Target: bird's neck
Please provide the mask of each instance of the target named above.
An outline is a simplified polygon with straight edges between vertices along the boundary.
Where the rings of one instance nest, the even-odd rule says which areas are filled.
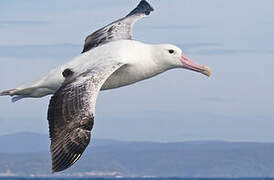
[[[143,77],[140,79],[146,79],[152,77],[165,71],[169,69],[170,69],[170,67],[163,63],[162,59],[161,58],[161,53],[158,52],[156,47],[153,45],[144,45],[143,50],[141,50],[134,56],[136,64],[134,68],[135,68],[136,72],[139,76],[139,77]]]

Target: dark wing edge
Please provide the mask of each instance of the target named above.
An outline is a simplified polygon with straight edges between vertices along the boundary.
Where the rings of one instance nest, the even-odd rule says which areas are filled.
[[[127,17],[138,14],[142,14],[149,15],[150,13],[151,12],[155,10],[152,7],[146,0],[142,0],[135,9],[132,10],[126,17]]]
[[[114,22],[113,22],[106,26],[100,29],[86,37],[84,47],[82,52],[80,53],[84,53],[88,51],[93,48],[97,47],[108,42],[118,40],[127,39],[131,39],[131,29],[134,23],[138,20],[148,15],[154,10],[151,6],[146,0],[142,0],[135,9],[134,9],[125,17]]]
[[[48,118],[50,134],[51,144],[52,170],[53,173],[65,170],[74,164],[81,156],[90,142],[91,132],[94,122],[95,105],[97,96],[102,85],[111,74],[123,65],[122,63],[114,63],[100,65],[92,68],[83,73],[71,77],[67,77],[64,83],[61,87],[51,98],[48,110]]]

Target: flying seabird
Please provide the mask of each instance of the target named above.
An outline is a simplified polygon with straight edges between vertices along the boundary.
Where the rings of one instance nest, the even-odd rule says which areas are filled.
[[[98,30],[87,37],[84,46],[82,53],[67,63],[50,71],[47,75],[31,83],[22,85],[17,88],[0,93],[1,96],[10,95],[13,102],[23,98],[37,98],[52,94],[49,105],[48,112],[48,119],[51,143],[52,171],[56,172],[64,170],[71,166],[79,159],[89,143],[94,122],[96,98],[100,90],[112,89],[124,86],[146,79],[150,78],[165,71],[175,68],[182,68],[198,72],[210,77],[210,69],[206,66],[199,65],[190,60],[178,47],[168,44],[159,44],[155,45],[143,43],[132,39],[131,31],[135,22],[149,15],[154,10],[146,0],[141,0],[137,7],[126,16]]]

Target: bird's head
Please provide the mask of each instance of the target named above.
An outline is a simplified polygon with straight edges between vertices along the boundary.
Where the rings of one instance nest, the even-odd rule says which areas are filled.
[[[157,47],[160,48],[160,54],[162,62],[167,66],[168,66],[171,68],[182,68],[201,73],[209,77],[211,74],[210,68],[206,66],[202,65],[200,65],[194,62],[184,54],[180,48],[174,45],[166,44],[165,45],[161,45]]]

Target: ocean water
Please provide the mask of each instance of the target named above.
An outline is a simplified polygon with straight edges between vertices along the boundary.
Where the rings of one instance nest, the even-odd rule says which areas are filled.
[[[181,178],[177,177],[171,178],[166,177],[161,178],[151,177],[139,177],[129,178],[123,177],[109,178],[97,177],[99,178],[93,177],[52,177],[0,177],[0,180],[118,180],[116,179],[123,180],[274,180],[274,178],[267,178],[269,177],[261,178]]]

